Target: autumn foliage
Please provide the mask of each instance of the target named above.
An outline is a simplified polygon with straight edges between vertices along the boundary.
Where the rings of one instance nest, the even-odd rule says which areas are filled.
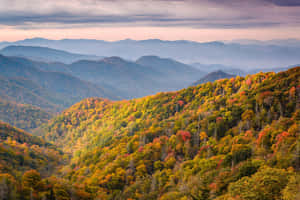
[[[40,128],[37,133],[58,146],[63,154],[56,154],[63,163],[54,163],[58,168],[52,176],[45,176],[40,168],[27,167],[26,170],[19,170],[20,175],[29,170],[35,170],[41,174],[41,180],[31,186],[26,194],[36,199],[48,198],[65,199],[150,199],[170,200],[168,199],[233,200],[291,200],[299,197],[300,144],[299,135],[300,108],[299,104],[300,92],[300,68],[296,67],[287,71],[278,73],[263,73],[230,79],[224,79],[216,82],[203,84],[174,92],[168,92],[133,100],[111,101],[99,98],[90,98],[76,104]],[[11,181],[21,182],[22,178],[14,172],[13,178],[7,177]],[[25,151],[14,150],[22,155]],[[12,145],[15,143],[8,139]]]

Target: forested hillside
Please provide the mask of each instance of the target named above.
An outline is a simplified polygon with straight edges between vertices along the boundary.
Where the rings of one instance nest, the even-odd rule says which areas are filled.
[[[272,72],[220,80],[199,85],[176,92],[160,93],[156,95],[134,100],[116,102],[98,98],[90,98],[74,105],[39,130],[38,134],[58,145],[64,152],[73,154],[70,164],[66,165],[59,173],[75,184],[80,184],[86,193],[86,198],[101,199],[183,199],[214,199],[223,200],[227,199],[244,200],[292,200],[299,199],[300,142],[299,138],[300,106],[300,67],[296,67],[287,71],[276,74]]]
[[[80,185],[71,184],[67,179],[64,179],[56,172],[67,163],[68,155],[64,153],[52,144],[51,144],[38,137],[32,135],[14,127],[6,123],[0,122],[0,200],[40,200],[44,199],[49,200],[82,199],[89,199],[90,195],[81,189]]]
[[[0,93],[1,99],[11,102],[16,102],[22,104],[28,104],[42,108],[46,110],[50,110],[53,112],[63,109],[63,105],[59,104],[64,104],[63,100],[58,97],[53,93],[47,90],[36,83],[32,80],[20,77],[8,77],[0,76],[0,82],[1,86],[0,89]]]
[[[37,107],[31,105],[23,104],[18,104],[16,103],[3,100],[0,97],[0,118],[1,120],[10,124],[14,126],[22,129],[26,131],[30,131],[38,127],[43,123],[46,123],[49,119],[53,117],[53,113],[47,112]]]
[[[48,196],[47,189],[47,184],[51,184],[42,180],[40,173],[45,177],[51,175],[56,169],[59,162],[62,162],[62,153],[57,150],[54,146],[35,136],[33,136],[19,129],[13,127],[6,123],[0,122],[0,192],[0,199],[7,199],[11,200],[16,199],[28,199],[32,198],[37,199],[38,195],[36,191],[39,190],[44,190],[44,194]]]

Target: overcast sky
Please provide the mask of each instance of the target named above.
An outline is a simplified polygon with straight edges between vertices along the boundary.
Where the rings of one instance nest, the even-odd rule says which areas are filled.
[[[243,38],[264,40],[275,39],[300,38],[300,0],[0,0],[0,40],[12,41],[26,38],[39,37],[43,37],[52,39],[73,38],[84,38],[108,40],[119,40],[128,38],[140,40],[141,39],[156,38],[168,40],[179,40],[183,39],[188,40],[203,41],[239,39]]]

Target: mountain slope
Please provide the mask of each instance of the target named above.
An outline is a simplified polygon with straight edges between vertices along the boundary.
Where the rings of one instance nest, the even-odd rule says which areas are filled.
[[[23,104],[28,104],[43,108],[47,110],[57,111],[63,108],[64,101],[55,96],[55,93],[51,92],[40,86],[36,83],[32,81],[25,78],[20,77],[10,78],[0,76],[0,94],[1,98],[8,101],[17,102]]]
[[[37,90],[41,91],[41,88],[47,92],[41,92],[45,98],[48,94],[48,98],[50,96],[52,97],[46,99],[52,103],[57,104],[62,107],[68,106],[75,102],[88,97],[95,97],[95,96],[115,99],[119,98],[110,93],[110,91],[85,81],[80,80],[80,79],[65,73],[44,71],[39,69],[36,66],[40,64],[24,58],[14,57],[6,57],[0,55],[0,75],[7,78],[20,77],[29,80],[34,83],[30,85],[38,85]],[[24,87],[28,87],[25,84]]]
[[[192,84],[195,85],[196,85],[209,82],[213,82],[217,80],[228,78],[230,78],[234,77],[234,75],[226,73],[220,70],[214,72],[212,72],[206,75],[199,80]]]
[[[135,98],[153,94],[162,91],[178,90],[187,86],[201,74],[202,72],[191,67],[172,60],[155,57],[145,57],[140,59],[136,62],[127,61],[118,57],[110,57],[97,61],[90,61],[84,60],[73,63],[68,67],[74,76],[80,77],[85,80],[101,85],[106,84],[110,85],[120,91],[121,96],[128,98]],[[157,62],[150,62],[155,60]]]
[[[135,62],[137,63],[159,72],[164,75],[161,79],[163,85],[171,85],[169,86],[173,89],[171,90],[177,90],[187,86],[190,85],[191,80],[193,80],[197,79],[197,77],[201,76],[206,73],[202,71],[194,68],[190,66],[176,61],[171,59],[156,57],[158,56],[144,56],[140,58]]]
[[[98,61],[86,60],[81,60],[71,64],[38,62],[18,57],[8,57],[0,55],[0,76],[9,77],[21,77],[29,80],[43,88],[45,94],[49,93],[53,100],[46,99],[52,104],[58,104],[63,108],[75,102],[87,97],[101,97],[113,99],[127,98],[125,99],[140,97],[157,93],[163,91],[174,91],[188,86],[194,82],[198,77],[203,75],[203,72],[192,67],[170,59],[165,59],[153,56],[146,56],[139,59],[135,62],[128,61],[118,57],[109,57]],[[65,102],[67,98],[71,101]]]
[[[111,57],[98,61],[90,61],[84,60],[76,62],[70,65],[70,69],[73,75],[80,77],[85,80],[98,84],[102,84],[103,83],[108,84],[116,88],[125,94],[128,94],[127,98],[130,97],[135,97],[153,93],[155,89],[151,89],[159,86],[152,79],[155,74],[155,72],[143,67],[136,64],[132,62],[126,61],[118,57]]]
[[[22,129],[26,131],[30,131],[38,127],[43,123],[46,123],[52,116],[52,114],[41,109],[30,105],[18,104],[11,102],[3,100],[0,97],[0,119],[1,121],[6,122],[18,128]]]
[[[66,160],[66,155],[64,158],[61,151],[60,151],[53,145],[38,137],[29,134],[6,123],[0,122],[0,177],[1,199],[17,200],[30,199],[38,200],[41,199],[66,199],[69,194],[72,194],[72,198],[79,199],[88,199],[84,192],[81,191],[78,187],[74,187],[67,181],[55,176],[63,164]]]
[[[177,76],[180,74],[185,76],[189,75],[190,76],[194,74],[196,77],[195,73],[204,73],[188,65],[178,62],[174,60],[165,58],[161,58],[157,56],[142,56],[144,57],[140,57],[136,62],[138,64],[149,67],[149,68],[153,68],[153,70],[158,71],[164,74],[167,74],[171,76]]]
[[[102,58],[95,56],[78,54],[70,53],[65,51],[48,48],[44,47],[32,46],[8,46],[0,50],[0,54],[4,55],[5,56],[12,56],[23,57],[35,60],[35,61],[52,62],[60,62],[69,64],[76,61],[84,59],[92,60],[96,60]]]
[[[15,128],[6,123],[0,122],[0,142],[1,140],[0,149],[0,173],[7,173],[17,177],[22,173],[30,169],[34,169],[49,175],[53,172],[55,165],[60,162],[61,157],[61,153],[58,152],[54,146],[37,137],[25,132],[20,129]]]
[[[299,191],[291,188],[299,188],[299,132],[300,66],[287,71],[278,73],[261,73],[244,77],[239,77],[202,84],[175,92],[161,93],[156,95],[134,100],[113,102],[108,100],[94,98],[88,99],[76,104],[64,112],[42,128],[40,134],[59,145],[67,153],[72,153],[73,157],[69,166],[64,168],[64,173],[72,182],[86,185],[86,192],[90,193],[94,198],[105,199],[250,199],[286,199],[296,196]]]

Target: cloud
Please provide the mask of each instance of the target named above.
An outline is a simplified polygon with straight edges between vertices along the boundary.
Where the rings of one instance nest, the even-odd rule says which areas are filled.
[[[299,0],[253,0],[249,1],[233,0],[128,0],[53,0],[49,1],[39,0],[0,0],[0,24],[10,26],[19,29],[26,29],[44,27],[70,28],[73,26],[99,26],[142,26],[173,27],[215,28],[223,29],[226,28],[242,28],[283,26],[292,26],[299,25],[300,19]]]
[[[300,6],[300,1],[298,0],[265,0],[276,5],[281,6]]]

